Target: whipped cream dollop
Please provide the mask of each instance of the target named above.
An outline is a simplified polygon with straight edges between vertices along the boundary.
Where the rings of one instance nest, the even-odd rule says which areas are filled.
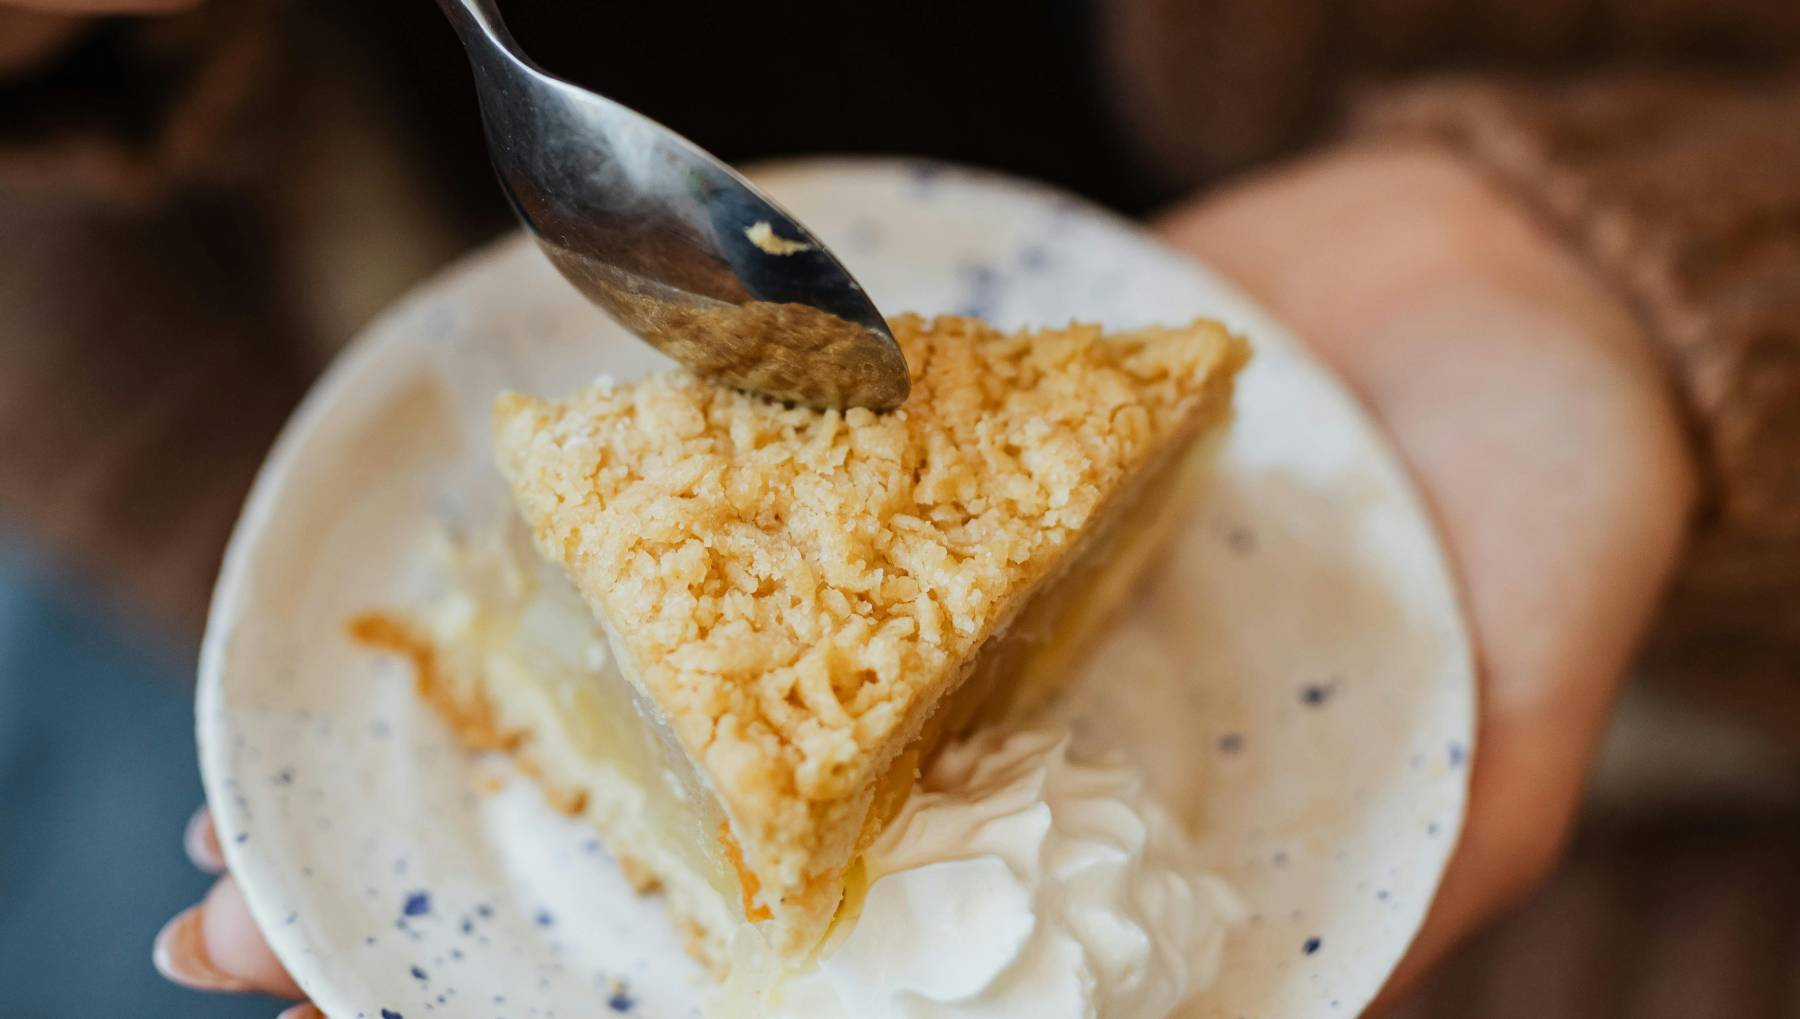
[[[1216,977],[1227,929],[1243,917],[1243,906],[1223,882],[1207,872],[1177,821],[1149,797],[1138,774],[1117,760],[1072,761],[1066,729],[1038,727],[984,732],[944,751],[901,811],[865,855],[868,885],[859,917],[826,946],[817,967],[778,985],[765,1013],[783,1019],[1161,1019]]]

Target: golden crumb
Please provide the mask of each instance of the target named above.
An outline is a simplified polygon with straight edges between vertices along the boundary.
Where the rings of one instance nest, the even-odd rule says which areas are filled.
[[[438,648],[416,626],[394,614],[372,611],[356,615],[345,624],[348,636],[358,644],[402,656],[413,665],[417,693],[446,720],[464,746],[474,750],[516,751],[524,738],[524,733],[502,729],[492,706],[485,698],[462,696],[440,670]]]
[[[759,901],[760,881],[756,874],[746,866],[741,848],[734,836],[728,822],[722,822],[717,836],[725,859],[736,875],[739,881],[743,913],[750,922],[762,922],[772,919],[772,913],[766,904]]]
[[[512,758],[521,771],[536,781],[546,802],[552,809],[571,817],[582,815],[586,810],[590,796],[586,789],[560,785],[550,780],[539,760],[524,748],[512,752]]]
[[[846,812],[839,805],[863,796],[961,677],[961,667],[1071,548],[1104,503],[1151,455],[1221,419],[1246,345],[1213,322],[1103,336],[1096,325],[1007,335],[967,317],[892,322],[912,373],[912,397],[893,413],[818,411],[776,403],[674,371],[628,385],[600,384],[559,401],[505,394],[495,409],[498,459],[542,554],[562,564],[610,629],[617,654],[657,704],[723,799],[768,900],[778,904],[817,879],[821,845],[840,867],[853,851],[868,803]]]

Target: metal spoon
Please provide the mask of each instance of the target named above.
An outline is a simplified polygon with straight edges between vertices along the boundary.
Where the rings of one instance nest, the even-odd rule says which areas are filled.
[[[515,212],[564,277],[634,333],[695,372],[771,397],[822,407],[896,408],[909,394],[910,373],[896,341],[868,295],[818,239],[742,177],[689,141],[629,108],[542,71],[519,50],[490,0],[439,0],[471,59],[493,164]]]

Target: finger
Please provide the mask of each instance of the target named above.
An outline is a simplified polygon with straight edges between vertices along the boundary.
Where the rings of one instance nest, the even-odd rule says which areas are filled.
[[[276,1019],[327,1019],[319,1009],[310,1003],[304,1002],[293,1006],[279,1014]]]
[[[206,951],[214,965],[264,991],[284,997],[301,997],[301,992],[265,941],[234,878],[228,875],[218,881],[201,906],[203,916],[202,929]]]
[[[197,905],[180,912],[162,928],[155,940],[153,950],[153,963],[157,971],[166,979],[181,986],[200,991],[219,992],[240,992],[252,990],[248,983],[222,971],[212,964],[205,947],[201,926],[201,907]]]
[[[184,832],[183,844],[190,861],[199,869],[210,874],[222,873],[226,866],[221,845],[207,807],[203,805],[191,817]]]
[[[253,990],[284,997],[300,997],[302,993],[264,941],[234,880],[228,875],[217,882],[202,903],[178,915],[158,934],[152,956],[158,971],[175,983],[199,990],[232,992]]]

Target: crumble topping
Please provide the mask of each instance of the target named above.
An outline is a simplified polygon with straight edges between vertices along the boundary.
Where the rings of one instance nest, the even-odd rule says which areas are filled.
[[[677,370],[630,384],[598,385],[559,401],[505,394],[494,411],[498,459],[541,552],[563,565],[612,629],[615,644],[739,819],[752,821],[751,838],[821,823],[829,801],[864,793],[920,714],[948,691],[959,666],[1073,543],[1108,496],[1165,441],[1187,437],[1228,400],[1231,376],[1248,355],[1244,343],[1211,321],[1103,337],[1098,326],[1006,335],[968,317],[906,318],[891,323],[912,374],[912,398],[895,412],[816,411],[752,396]]]

